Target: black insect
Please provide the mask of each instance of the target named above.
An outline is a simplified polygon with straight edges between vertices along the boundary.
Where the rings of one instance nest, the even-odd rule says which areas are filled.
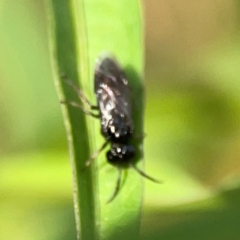
[[[135,155],[135,148],[129,143],[133,137],[134,127],[132,116],[131,94],[126,75],[114,58],[110,57],[106,57],[98,61],[95,68],[94,83],[94,89],[97,100],[97,106],[92,105],[80,90],[67,79],[67,83],[72,86],[74,90],[78,93],[79,97],[83,104],[87,105],[91,109],[89,110],[75,102],[70,102],[62,101],[62,103],[67,103],[73,106],[78,107],[87,114],[100,119],[101,123],[101,132],[106,140],[99,150],[94,154],[90,158],[86,163],[88,167],[94,159],[98,156],[105,147],[109,144],[112,146],[106,155],[108,162],[118,168],[119,174],[117,181],[115,190],[108,203],[112,201],[116,196],[119,190],[121,182],[122,168],[127,167],[131,167],[144,177],[159,184],[159,181],[149,176],[135,166],[132,161]]]

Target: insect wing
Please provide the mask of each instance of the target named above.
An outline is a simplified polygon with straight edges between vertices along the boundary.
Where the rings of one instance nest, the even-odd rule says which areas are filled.
[[[125,120],[126,124],[133,128],[132,123],[132,117],[131,112],[132,114],[131,104],[130,91],[127,79],[122,69],[114,59],[110,58],[105,58],[96,65],[95,74],[95,93],[97,97],[98,102],[101,114],[102,123],[106,128],[110,119],[115,117],[117,115],[123,117]]]

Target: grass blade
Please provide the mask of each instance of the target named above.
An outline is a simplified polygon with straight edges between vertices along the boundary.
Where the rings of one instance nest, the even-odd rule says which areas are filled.
[[[60,100],[78,101],[76,93],[60,78],[60,73],[65,73],[72,82],[82,90],[92,103],[96,103],[93,88],[93,77],[95,61],[103,51],[109,52],[115,56],[126,71],[130,83],[134,101],[134,114],[135,134],[138,136],[142,135],[143,115],[143,96],[142,89],[143,55],[141,13],[141,3],[137,0],[123,0],[119,1],[103,0],[74,0],[70,1],[60,0],[48,0],[51,32],[52,60],[56,77],[56,84]],[[82,239],[123,239],[123,237],[139,238],[140,215],[142,199],[142,178],[132,169],[124,170],[123,181],[118,195],[114,201],[109,204],[105,204],[114,190],[117,174],[117,170],[106,163],[105,154],[101,154],[87,170],[83,172],[81,170],[89,156],[101,146],[104,140],[100,134],[100,122],[84,115],[80,110],[69,106],[62,106],[69,144],[71,161],[73,172],[75,213],[76,213],[78,236]],[[139,140],[134,140],[138,153],[136,158],[138,167],[142,168],[142,146]]]

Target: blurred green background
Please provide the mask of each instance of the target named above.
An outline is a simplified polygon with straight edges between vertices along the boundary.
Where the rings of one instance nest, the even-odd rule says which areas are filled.
[[[236,240],[240,239],[240,115],[240,46],[239,15],[240,5],[238,0],[196,0],[170,1],[148,0],[145,4],[146,38],[146,102],[145,131],[147,135],[145,142],[146,172],[163,180],[165,184],[159,185],[146,181],[144,205],[141,230],[143,239],[220,240]],[[76,239],[74,221],[71,171],[68,158],[66,138],[58,99],[54,87],[52,72],[49,57],[49,50],[47,34],[47,18],[43,0],[36,1],[24,0],[13,1],[1,0],[0,5],[0,161],[0,240],[61,240]]]

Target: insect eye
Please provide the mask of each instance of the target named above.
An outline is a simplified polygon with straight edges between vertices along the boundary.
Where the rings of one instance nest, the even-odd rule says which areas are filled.
[[[106,155],[107,157],[108,162],[112,164],[116,163],[116,162],[118,159],[117,155],[116,157],[116,152],[114,151],[112,150],[114,149],[110,150],[109,150]]]
[[[133,146],[129,145],[127,145],[126,148],[126,154],[129,158],[133,158],[135,154],[135,150]]]

